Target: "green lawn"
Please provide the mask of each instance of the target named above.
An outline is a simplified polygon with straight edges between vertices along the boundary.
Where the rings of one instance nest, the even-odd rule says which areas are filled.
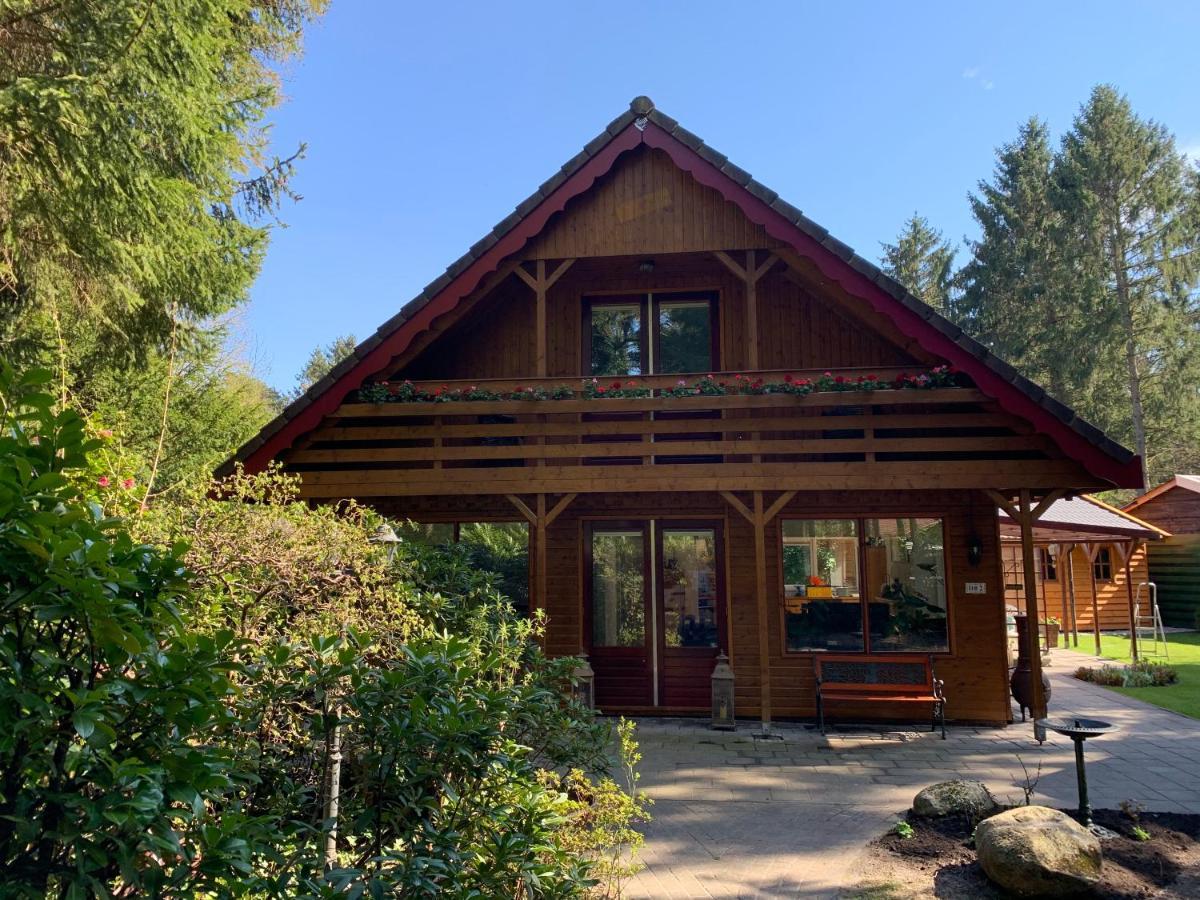
[[[1169,660],[1153,657],[1152,661],[1165,662],[1177,670],[1180,683],[1168,687],[1114,688],[1109,689],[1200,720],[1200,632],[1186,632],[1168,635]],[[1102,639],[1102,655],[1122,663],[1129,662],[1130,641],[1126,638],[1104,635]],[[1081,635],[1080,649],[1084,649],[1084,642]],[[1092,646],[1089,638],[1088,647]]]

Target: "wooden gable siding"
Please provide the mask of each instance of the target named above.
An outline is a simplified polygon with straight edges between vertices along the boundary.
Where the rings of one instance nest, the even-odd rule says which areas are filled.
[[[713,189],[702,186],[674,164],[665,152],[641,148],[625,154],[591,190],[569,203],[530,244],[522,255],[532,259],[576,258],[636,254],[659,254],[779,246],[779,242],[767,235],[764,228],[749,221],[739,209]]]
[[[948,717],[961,721],[999,724],[1010,721],[1002,582],[998,551],[998,526],[988,500],[981,494],[946,492],[881,492],[799,493],[779,516],[940,516],[944,518],[952,651],[936,655],[935,670],[947,683]],[[674,493],[666,505],[661,495],[643,493],[579,495],[547,530],[548,586],[546,648],[551,655],[578,654],[583,638],[583,540],[585,523],[591,519],[714,519],[723,522],[725,537],[725,573],[729,651],[734,672],[737,715],[752,718],[760,714],[760,680],[753,528],[716,493]],[[780,517],[767,527],[767,566],[772,585],[767,618],[773,715],[778,718],[815,716],[815,701],[812,653],[784,653],[782,638],[782,574],[780,558]],[[501,498],[362,498],[385,514],[425,521],[445,521],[472,517],[517,519]],[[913,710],[876,705],[839,708],[839,714],[862,720],[913,721]],[[966,559],[966,537],[974,530],[985,546],[984,558],[974,567]],[[965,582],[985,582],[988,591],[982,595],[966,595]]]
[[[1130,510],[1131,514],[1149,523],[1174,534],[1200,534],[1200,494],[1185,488],[1174,487]]]
[[[585,296],[621,292],[714,291],[718,297],[720,356],[716,370],[735,371],[746,368],[748,356],[745,331],[746,286],[708,253],[659,258],[652,273],[638,271],[638,256],[579,260],[547,295],[547,371],[550,376],[575,379],[583,374],[582,346],[583,304]],[[879,333],[816,292],[789,280],[781,262],[777,270],[763,278],[758,285],[760,343],[759,366],[765,369],[810,369],[864,367],[919,367],[923,364],[899,346],[897,337]],[[532,377],[536,369],[533,291],[516,278],[510,276],[393,377],[417,380]]]

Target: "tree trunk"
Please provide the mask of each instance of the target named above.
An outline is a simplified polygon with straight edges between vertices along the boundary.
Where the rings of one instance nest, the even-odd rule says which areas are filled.
[[[1125,338],[1125,360],[1131,404],[1131,414],[1135,451],[1139,456],[1143,485],[1138,491],[1138,495],[1144,494],[1148,483],[1147,471],[1145,426],[1138,361],[1138,351],[1134,321],[1133,301],[1125,267],[1125,245],[1119,226],[1115,231],[1112,249],[1112,261]]]

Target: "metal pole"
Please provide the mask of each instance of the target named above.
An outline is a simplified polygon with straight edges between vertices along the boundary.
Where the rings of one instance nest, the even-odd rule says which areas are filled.
[[[1073,737],[1075,749],[1079,803],[1079,813],[1085,826],[1092,826],[1092,810],[1089,801],[1084,759],[1083,742],[1083,737]]]

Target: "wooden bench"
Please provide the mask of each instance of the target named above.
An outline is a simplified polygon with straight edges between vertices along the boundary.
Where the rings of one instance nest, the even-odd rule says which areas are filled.
[[[924,703],[932,705],[931,731],[936,730],[940,723],[942,739],[946,738],[944,709],[945,705],[944,682],[935,677],[932,657],[907,655],[844,654],[815,654],[814,658],[817,710],[821,732],[825,733],[825,706],[829,701],[842,702]]]

